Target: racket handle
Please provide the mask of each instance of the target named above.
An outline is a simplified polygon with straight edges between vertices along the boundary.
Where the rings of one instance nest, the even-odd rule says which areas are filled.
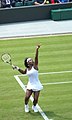
[[[15,66],[12,64],[11,66],[14,68]]]
[[[20,69],[17,65],[16,68],[18,71]]]
[[[12,68],[16,70],[17,70],[21,69],[17,66],[12,65]]]

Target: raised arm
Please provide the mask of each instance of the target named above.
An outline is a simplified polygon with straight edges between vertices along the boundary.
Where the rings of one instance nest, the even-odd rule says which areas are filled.
[[[35,64],[34,65],[35,69],[39,70],[38,69],[38,51],[40,47],[40,45],[37,45],[36,48],[35,59]]]

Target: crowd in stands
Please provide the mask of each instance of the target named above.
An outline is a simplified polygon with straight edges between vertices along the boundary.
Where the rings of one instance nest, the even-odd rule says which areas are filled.
[[[65,3],[72,2],[72,0],[0,0],[0,7],[3,8],[10,8],[15,7],[24,6],[37,5],[51,4],[60,3]]]

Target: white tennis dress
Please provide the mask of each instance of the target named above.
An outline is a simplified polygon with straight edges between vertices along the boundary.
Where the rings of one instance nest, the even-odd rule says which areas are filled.
[[[39,79],[38,76],[38,71],[36,69],[35,70],[33,66],[31,70],[28,70],[27,68],[27,74],[29,78],[28,84],[27,85],[27,89],[31,90],[36,91],[42,90],[43,88],[42,84],[41,84]]]

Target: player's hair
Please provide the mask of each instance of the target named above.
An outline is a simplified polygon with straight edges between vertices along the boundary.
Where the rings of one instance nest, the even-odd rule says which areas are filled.
[[[29,68],[29,66],[27,62],[27,59],[29,58],[25,58],[24,63],[25,67]]]

